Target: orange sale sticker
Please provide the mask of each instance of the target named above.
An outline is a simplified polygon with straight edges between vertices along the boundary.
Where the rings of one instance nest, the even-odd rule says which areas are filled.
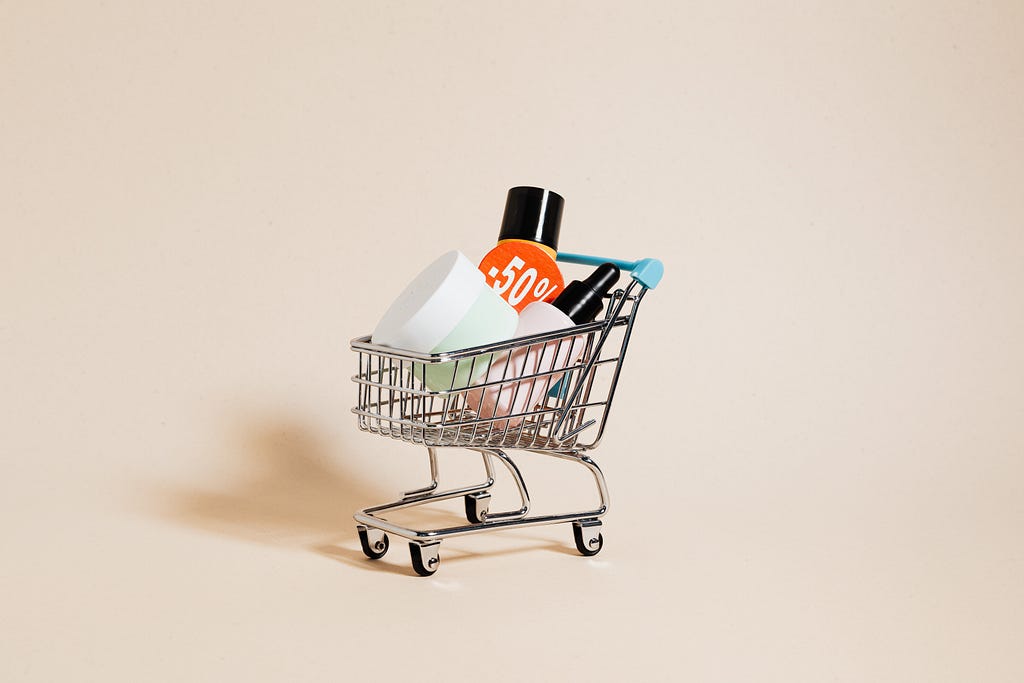
[[[560,293],[564,286],[564,282],[558,266],[542,248],[532,243],[516,240],[508,240],[500,243],[485,256],[478,267],[485,276],[487,284],[519,312],[528,305],[536,301],[551,301]]]

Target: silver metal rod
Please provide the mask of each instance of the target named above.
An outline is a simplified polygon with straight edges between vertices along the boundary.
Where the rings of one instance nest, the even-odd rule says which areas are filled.
[[[597,463],[583,453],[558,453],[546,451],[531,451],[544,455],[548,455],[580,464],[591,472],[598,492],[599,506],[592,510],[559,514],[540,515],[531,517],[519,516],[512,517],[504,514],[488,515],[483,523],[422,530],[406,527],[376,516],[377,512],[400,509],[475,492],[471,486],[438,494],[425,495],[418,498],[398,501],[365,509],[355,514],[354,519],[360,524],[385,531],[413,541],[444,538],[485,532],[500,529],[535,526],[563,523],[599,518],[607,513],[609,500],[605,478]],[[479,452],[498,457],[508,465],[518,483],[522,482],[522,477],[515,465],[503,452],[488,449]],[[529,498],[525,491],[525,482],[523,484],[524,505],[528,507]],[[480,486],[475,490],[485,490],[488,486]]]
[[[517,510],[498,513],[492,513],[488,512],[485,518],[486,523],[497,519],[510,519],[524,516],[529,512],[530,506],[530,499],[525,482],[518,468],[514,462],[510,457],[500,450],[494,449],[489,449],[481,452],[485,453],[485,457],[493,456],[498,458],[507,468],[516,484],[521,498],[521,507]]]
[[[439,492],[435,492],[439,480],[435,448],[428,448],[431,464],[432,485],[419,490],[405,493],[400,500],[375,506],[361,510],[363,514],[373,514],[379,512],[396,510],[457,497],[490,489],[495,484],[493,468],[487,453],[482,453],[486,477],[483,483],[456,488]]]
[[[428,446],[428,454],[431,479],[431,483],[427,486],[402,493],[403,499],[412,498],[436,490],[439,484],[438,470],[436,454],[436,449]]]
[[[365,513],[357,513],[354,517],[356,521],[369,527],[380,529],[412,541],[419,541],[427,539],[441,539],[458,536],[489,532],[504,529],[546,525],[571,522],[598,518],[606,514],[606,508],[599,508],[594,510],[574,513],[543,515],[514,519],[509,519],[437,529],[418,530],[396,524]]]

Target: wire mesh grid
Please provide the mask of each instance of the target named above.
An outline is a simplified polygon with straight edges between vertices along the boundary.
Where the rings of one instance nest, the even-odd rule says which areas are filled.
[[[634,317],[642,294],[632,295],[629,289],[614,292],[607,297],[604,318],[593,323],[450,353],[418,354],[372,344],[367,336],[352,341],[352,349],[358,353],[357,404],[353,409],[361,430],[428,447],[463,447],[567,451],[594,448],[602,434]]]

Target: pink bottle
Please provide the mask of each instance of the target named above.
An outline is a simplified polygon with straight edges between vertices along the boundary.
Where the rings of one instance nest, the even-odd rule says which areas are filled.
[[[468,392],[467,406],[483,419],[512,415],[511,419],[492,422],[494,430],[518,426],[524,418],[523,414],[532,411],[543,402],[550,389],[565,375],[556,372],[571,366],[578,361],[587,345],[583,335],[542,344],[538,343],[516,349],[493,360],[485,377],[480,380],[480,384],[497,383]],[[612,263],[601,264],[586,280],[571,282],[552,303],[534,302],[525,307],[520,314],[515,338],[570,328],[593,321],[603,307],[603,297],[619,279],[619,269]],[[540,373],[554,373],[539,377],[521,380],[517,378]]]

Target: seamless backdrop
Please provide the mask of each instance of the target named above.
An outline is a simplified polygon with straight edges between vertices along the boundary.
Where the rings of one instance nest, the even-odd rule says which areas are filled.
[[[687,3],[21,2],[0,2],[0,679],[7,681],[445,680],[658,681],[1020,681],[1024,675],[1024,51],[1020,2]],[[605,441],[597,452],[613,496],[599,557],[577,557],[566,526],[445,542],[440,573],[427,581],[413,577],[401,542],[378,564],[361,558],[351,512],[426,482],[426,460],[418,449],[356,432],[349,338],[367,333],[404,282],[433,257],[455,247],[478,259],[494,244],[506,188],[523,183],[549,187],[566,197],[561,246],[569,251],[665,261],[667,276],[642,309]],[[539,507],[587,501],[586,478],[530,456],[521,461]],[[452,452],[441,463],[454,480],[476,477],[474,457]]]

